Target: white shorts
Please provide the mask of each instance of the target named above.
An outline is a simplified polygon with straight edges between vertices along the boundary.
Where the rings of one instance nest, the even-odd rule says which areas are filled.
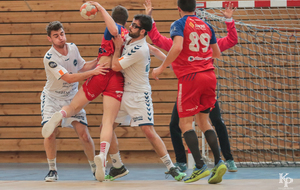
[[[151,92],[144,92],[140,93],[134,92],[124,92],[122,98],[120,110],[117,117],[115,121],[116,123],[120,123],[123,125],[139,126],[148,125],[154,125],[153,109],[153,105],[151,96]]]
[[[72,99],[64,100],[59,100],[55,98],[48,97],[43,91],[40,98],[41,100],[41,108],[42,120],[41,124],[44,125],[52,116],[55,112],[60,111],[63,106],[69,105]],[[80,112],[73,116],[68,118],[64,118],[62,121],[61,126],[64,127],[69,127],[73,128],[72,124],[70,124],[74,121],[77,121],[85,125],[89,124],[87,122],[86,113],[84,109],[83,108]]]

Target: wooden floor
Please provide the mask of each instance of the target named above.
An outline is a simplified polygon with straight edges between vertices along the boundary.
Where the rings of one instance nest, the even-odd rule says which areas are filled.
[[[91,189],[104,190],[186,190],[270,190],[300,190],[300,167],[294,167],[262,168],[238,168],[238,172],[227,172],[223,177],[223,181],[219,184],[207,184],[208,177],[205,178],[193,183],[186,184],[183,182],[177,182],[170,175],[167,179],[164,173],[166,169],[163,164],[125,164],[130,171],[128,175],[111,182],[99,182],[94,180],[90,170],[88,164],[58,164],[58,168],[59,180],[56,182],[44,182],[43,178],[48,171],[48,167],[46,163],[28,164],[16,164],[10,163],[8,164],[0,163],[0,190],[62,190],[87,190]],[[289,186],[285,188],[283,183],[279,183],[279,173],[284,173],[291,183],[287,184]],[[188,176],[191,174],[192,170],[187,171]]]
[[[84,190],[88,189],[107,190],[134,190],[132,189],[141,190],[228,190],[268,190],[287,189],[300,190],[300,180],[294,180],[293,183],[289,184],[288,188],[284,188],[284,184],[279,184],[279,179],[257,179],[251,180],[225,180],[219,184],[208,184],[206,180],[199,181],[194,183],[186,184],[182,182],[170,181],[146,180],[118,180],[111,182],[102,182],[102,183],[95,181],[61,181],[50,183],[46,183],[42,181],[0,181],[0,189],[11,190],[19,189],[26,190],[51,190],[55,189],[56,190],[60,189],[69,190]]]

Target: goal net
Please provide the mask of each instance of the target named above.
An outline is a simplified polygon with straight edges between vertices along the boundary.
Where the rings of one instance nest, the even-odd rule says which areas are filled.
[[[218,81],[217,94],[223,119],[227,127],[228,131],[232,154],[238,166],[300,166],[300,60],[300,1],[295,1],[291,4],[286,1],[278,0],[285,3],[274,3],[267,1],[261,1],[233,2],[238,7],[233,16],[238,34],[238,44],[222,53],[222,57],[214,61]],[[217,7],[223,7],[227,2],[197,2],[197,14],[212,26],[215,31],[217,39],[227,36],[227,30],[224,18]],[[201,143],[203,149],[209,152],[207,145]],[[209,153],[208,157],[212,158],[212,153]]]

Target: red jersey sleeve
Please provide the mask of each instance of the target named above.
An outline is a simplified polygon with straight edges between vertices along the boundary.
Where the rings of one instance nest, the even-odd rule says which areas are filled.
[[[156,46],[165,50],[168,51],[171,49],[173,42],[171,38],[168,38],[160,34],[156,27],[156,24],[153,20],[153,23],[151,31],[148,32],[148,35],[152,41],[155,46],[156,44]]]
[[[217,43],[219,47],[221,52],[222,52],[232,47],[237,44],[238,40],[237,32],[236,30],[234,21],[230,22],[225,22],[227,26],[227,36],[223,38],[217,38]]]

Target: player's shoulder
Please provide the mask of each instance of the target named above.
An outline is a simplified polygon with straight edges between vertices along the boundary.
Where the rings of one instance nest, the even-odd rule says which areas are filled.
[[[75,50],[73,49],[77,50],[78,49],[76,45],[77,44],[70,42],[72,43],[66,43],[66,44],[70,50]]]

